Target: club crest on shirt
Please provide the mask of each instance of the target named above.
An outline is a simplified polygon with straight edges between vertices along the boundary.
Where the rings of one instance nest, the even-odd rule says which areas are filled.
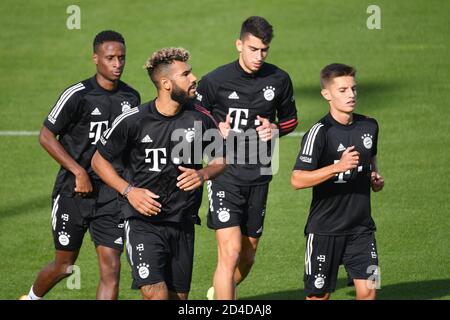
[[[368,133],[367,133],[362,136],[361,135],[361,139],[363,139],[363,144],[366,149],[371,149],[373,144],[373,140],[372,142],[373,136]]]
[[[121,101],[122,111],[123,112],[127,111],[131,109],[131,104],[127,101],[123,101],[122,103]]]
[[[275,95],[275,88],[271,86],[266,86],[263,90],[264,98],[268,101],[272,101],[274,99]]]

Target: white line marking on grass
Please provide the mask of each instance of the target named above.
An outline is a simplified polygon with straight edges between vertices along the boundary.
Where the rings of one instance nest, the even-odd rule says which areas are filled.
[[[287,137],[301,137],[306,133],[304,132],[293,132],[289,134],[288,133]]]
[[[39,135],[39,131],[0,131],[0,136],[37,136]],[[289,134],[288,133],[287,137],[301,137],[306,133],[304,132],[293,132]]]
[[[37,131],[0,131],[0,136],[35,136],[39,135],[39,132]]]

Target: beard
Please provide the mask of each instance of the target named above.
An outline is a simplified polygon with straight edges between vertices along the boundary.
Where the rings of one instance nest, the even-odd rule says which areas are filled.
[[[183,90],[174,83],[173,84],[173,88],[171,94],[171,99],[175,101],[181,105],[183,105],[189,102],[194,100],[195,96],[194,94],[191,98],[189,95],[188,91],[185,91]]]

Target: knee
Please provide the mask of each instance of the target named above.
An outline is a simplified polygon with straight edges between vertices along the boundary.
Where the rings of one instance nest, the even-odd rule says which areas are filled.
[[[356,293],[356,299],[359,300],[375,300],[376,298],[376,289],[369,289],[367,288],[363,290],[358,290]]]
[[[235,261],[237,262],[241,253],[242,248],[241,247],[240,241],[234,241],[228,240],[230,241],[226,241],[219,243],[218,248],[219,261],[220,260]]]
[[[106,282],[113,283],[116,285],[118,285],[120,274],[120,261],[114,261],[116,262],[101,265],[100,270],[100,277],[102,281]]]
[[[219,259],[218,264],[222,266],[231,267],[235,268],[239,261],[240,257],[240,248],[231,246],[232,247],[227,247],[219,249]]]
[[[54,264],[54,271],[57,273],[58,277],[64,278],[70,276],[73,272],[73,268],[74,266],[72,261],[55,261]]]
[[[169,294],[168,289],[165,283],[166,282],[160,282],[158,283],[149,285],[145,285],[140,288],[141,292],[142,295],[144,300],[166,300],[169,298]]]
[[[120,260],[114,260],[110,261],[106,262],[108,263],[101,262],[100,269],[101,269],[101,273],[107,275],[111,275],[118,274],[120,271],[121,263],[120,265]]]
[[[112,249],[109,249],[109,251],[101,250],[100,252],[98,248],[99,254],[99,260],[100,276],[102,280],[106,280],[110,279],[112,281],[119,277],[120,273],[121,264],[120,259],[120,255],[115,252],[112,252]]]

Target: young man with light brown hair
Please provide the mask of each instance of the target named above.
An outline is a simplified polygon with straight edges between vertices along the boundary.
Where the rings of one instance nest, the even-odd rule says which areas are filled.
[[[357,92],[355,79],[356,71],[353,67],[335,63],[326,66],[321,72],[320,80],[322,89],[321,93],[329,105],[329,113],[315,124],[303,137],[301,147],[291,178],[291,184],[295,189],[314,188],[309,216],[304,231],[307,238],[304,278],[307,300],[327,300],[335,289],[339,266],[343,264],[356,289],[356,299],[375,300],[379,276],[378,257],[375,238],[376,227],[371,215],[371,191],[378,192],[384,188],[384,180],[379,171],[376,160],[379,128],[375,119],[354,113]]]

